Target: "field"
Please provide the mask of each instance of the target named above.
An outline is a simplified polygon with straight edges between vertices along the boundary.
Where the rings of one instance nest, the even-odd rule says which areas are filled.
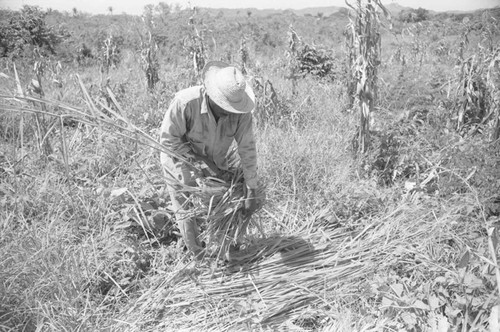
[[[187,9],[162,4],[145,8],[142,18],[123,14],[91,15],[79,12],[63,13],[26,6],[19,12],[0,11],[0,291],[0,331],[491,331],[500,331],[500,277],[498,247],[500,213],[500,8],[457,14],[387,6],[392,16],[363,7],[337,10],[331,14]],[[176,91],[199,83],[199,71],[208,60],[223,60],[245,68],[258,98],[253,123],[257,141],[259,172],[267,197],[265,204],[253,217],[243,242],[248,257],[236,264],[209,259],[200,264],[193,263],[178,234],[160,166],[158,133],[164,112]]]

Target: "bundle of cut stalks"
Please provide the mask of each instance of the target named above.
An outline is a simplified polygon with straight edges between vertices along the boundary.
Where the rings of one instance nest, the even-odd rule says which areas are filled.
[[[204,230],[201,235],[203,243],[205,242],[209,251],[209,256],[215,256],[219,258],[225,257],[231,245],[236,245],[242,242],[251,221],[251,215],[245,213],[244,204],[247,192],[243,176],[243,172],[238,159],[235,156],[235,149],[229,153],[229,163],[234,171],[231,172],[232,176],[227,180],[211,177],[200,179],[198,183],[200,190],[192,193],[197,199],[193,200],[196,210],[197,217],[203,221],[200,226]],[[257,191],[257,196],[262,198],[264,190],[263,186],[260,182]]]

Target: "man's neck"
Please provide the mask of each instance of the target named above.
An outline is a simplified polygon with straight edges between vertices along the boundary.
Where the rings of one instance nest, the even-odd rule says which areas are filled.
[[[219,111],[219,107],[210,99],[209,100],[209,108],[213,115],[215,119],[216,123],[218,123],[219,119],[227,116],[228,115],[227,113],[220,110]]]

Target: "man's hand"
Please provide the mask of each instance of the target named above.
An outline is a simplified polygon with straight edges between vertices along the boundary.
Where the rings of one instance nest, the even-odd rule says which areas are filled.
[[[230,183],[234,177],[234,172],[227,170],[220,170],[218,174],[217,173],[217,178],[221,179],[228,183]]]

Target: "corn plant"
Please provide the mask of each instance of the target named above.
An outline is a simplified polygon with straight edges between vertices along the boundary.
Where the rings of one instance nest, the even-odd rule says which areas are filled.
[[[153,13],[153,6],[149,5],[144,7],[144,12],[142,16],[142,20],[144,29],[141,32],[141,29],[137,28],[139,36],[141,40],[141,68],[145,73],[148,91],[153,91],[155,86],[159,81],[159,68],[160,68],[158,56],[158,52],[159,48],[157,42],[158,33],[156,33],[157,29],[156,22]]]
[[[469,35],[472,31],[472,27],[468,24],[468,19],[463,21],[463,24],[457,54],[457,63],[458,65],[464,61],[465,57],[465,52],[469,44]]]
[[[158,46],[153,37],[150,30],[148,33],[148,39],[141,42],[142,46],[141,55],[141,62],[142,68],[145,73],[146,77],[148,90],[152,91],[159,80],[159,68],[160,68],[157,54],[158,50]]]
[[[35,60],[33,68],[35,74],[28,87],[28,92],[42,98],[45,96],[42,82],[45,72],[48,67],[47,60],[39,51],[36,47],[33,52]],[[53,151],[50,140],[50,133],[48,129],[48,125],[44,119],[43,115],[35,114],[34,117],[36,127],[35,132],[39,148],[46,156],[52,155]],[[40,104],[42,111],[46,111],[46,107],[44,104]]]
[[[294,29],[290,24],[288,32],[288,49],[286,55],[288,62],[287,66],[289,71],[285,78],[292,80],[292,94],[294,95],[297,93],[296,88],[297,83],[296,82],[297,78],[299,77],[298,70],[297,56],[299,51],[300,46],[302,42],[300,38]]]
[[[495,19],[491,12],[485,10],[481,16],[481,21],[478,26],[480,29],[480,38],[481,46],[485,48],[490,52],[493,52],[497,43],[495,38],[500,32],[500,26],[498,23],[497,19]]]
[[[466,134],[471,124],[477,124],[481,122],[485,115],[488,101],[488,93],[484,78],[484,72],[485,68],[484,61],[481,57],[474,55],[461,61],[460,68],[459,85],[457,86],[458,108],[456,131]]]
[[[351,35],[352,34],[352,30],[350,26],[347,26],[343,33],[345,42],[343,48],[346,55],[344,65],[344,72],[346,73],[344,79],[346,88],[347,102],[346,109],[353,109],[355,103],[356,89],[356,79],[354,75],[352,75],[352,69],[356,60],[355,55],[355,51],[353,43],[353,39]]]
[[[406,56],[403,49],[402,45],[398,45],[396,49],[391,56],[389,60],[390,63],[396,63],[401,64],[402,67],[405,67],[407,63]]]
[[[360,119],[359,131],[357,137],[357,151],[363,153],[368,150],[370,139],[370,119],[376,103],[377,95],[378,68],[380,64],[381,45],[380,28],[381,24],[376,7],[381,8],[386,16],[389,17],[388,12],[379,0],[369,0],[365,3],[361,0],[357,0],[355,7],[346,1],[346,4],[353,10],[355,17],[350,14],[350,19],[349,30],[346,32],[348,56],[348,62],[351,66],[351,74],[353,79],[356,83],[356,89],[355,98],[359,99]]]
[[[296,32],[293,28],[293,25],[290,25],[289,28],[288,32],[289,54],[293,55],[297,54],[298,51],[302,42],[300,38]]]
[[[266,123],[271,123],[276,124],[280,122],[280,117],[281,115],[279,111],[280,105],[279,101],[278,96],[273,85],[270,80],[265,78],[256,76],[252,81],[253,85],[256,95],[257,110],[254,115],[257,125],[260,125]]]
[[[489,20],[487,16],[483,15],[481,24],[475,24],[467,20],[463,20],[461,37],[457,51],[457,59],[458,73],[456,91],[456,130],[462,135],[472,135],[480,132],[489,125],[490,129],[489,137],[493,140],[498,139],[499,135],[499,91],[498,68],[500,47],[494,48],[492,42],[493,36],[498,30],[494,20]],[[473,31],[479,36],[478,51],[470,55],[466,55],[470,44],[469,37]]]
[[[411,38],[410,53],[412,60],[419,64],[419,70],[421,69],[426,56],[426,51],[428,48],[428,42],[425,40],[424,35],[425,30],[423,24],[419,22],[411,26],[403,31]]]
[[[118,36],[114,36],[110,32],[107,37],[98,41],[99,55],[99,59],[101,63],[101,72],[108,73],[111,67],[116,67],[119,63],[121,59],[121,50],[120,48],[123,43],[123,37]]]
[[[500,48],[497,48],[494,53],[488,65],[487,76],[487,85],[490,90],[491,102],[490,110],[489,114],[492,118],[492,128],[490,138],[493,142],[500,138]]]
[[[489,90],[490,106],[487,117],[491,119],[491,126],[490,139],[493,141],[500,139],[500,48],[495,46],[495,36],[500,33],[500,27],[496,19],[488,12],[483,12],[481,19],[481,29],[480,33],[481,41],[481,49],[489,54],[486,64],[486,85]]]
[[[200,80],[201,73],[205,65],[207,57],[207,53],[205,45],[204,36],[204,30],[199,30],[196,25],[196,21],[195,18],[197,11],[196,7],[193,7],[193,12],[189,19],[188,23],[192,28],[190,36],[186,37],[183,42],[183,47],[188,53],[191,59],[196,79]]]
[[[244,37],[242,37],[240,41],[240,47],[239,51],[241,66],[241,70],[243,74],[247,74],[248,51],[248,48],[246,44],[246,38]]]

